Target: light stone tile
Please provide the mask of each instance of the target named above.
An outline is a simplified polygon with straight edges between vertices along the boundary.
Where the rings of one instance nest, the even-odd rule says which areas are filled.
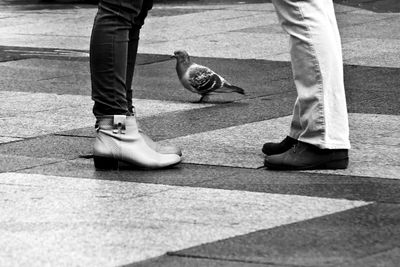
[[[175,5],[161,6],[155,5],[154,4],[153,9],[177,9],[175,8],[184,9],[189,9],[208,10],[212,9],[221,10],[232,10],[253,11],[262,11],[260,12],[270,11],[270,12],[274,11],[274,8],[272,3],[253,4],[245,3],[243,1],[243,4],[232,4],[234,5],[225,4],[211,5],[213,4],[201,5],[193,5],[189,4],[185,5]],[[151,17],[151,12],[150,15]]]
[[[19,18],[20,22],[15,24],[11,23],[7,23],[7,21],[16,21],[12,18],[5,19],[7,26],[0,27],[0,34],[5,35],[11,33],[35,35],[53,36],[67,36],[72,34],[77,35],[84,33],[89,36],[94,17],[96,12],[95,8],[91,9],[75,9],[72,13],[70,10],[66,11],[56,12],[17,12],[23,16]],[[92,23],[87,23],[91,20]],[[57,25],[57,27],[53,26]]]
[[[350,114],[349,118],[350,122],[350,139],[354,145],[358,144],[381,145],[400,146],[400,116],[393,115],[375,114],[362,114],[358,113],[356,114]]]
[[[266,60],[277,61],[289,62],[291,61],[291,57],[289,52],[284,52],[286,53],[278,53],[273,55],[269,55],[265,58]]]
[[[335,12],[338,13],[345,13],[354,12],[359,10],[358,8],[346,5],[336,4],[334,4]]]
[[[0,136],[12,138],[21,138],[30,137],[86,127],[93,126],[95,119],[92,113],[92,107],[93,103],[90,96],[72,95],[63,95],[44,93],[35,93],[4,91],[0,91]],[[178,111],[201,108],[212,106],[211,104],[178,103],[167,101],[139,99],[133,99],[137,114],[141,118]]]
[[[336,18],[338,23],[339,28],[343,31],[347,31],[346,27],[357,27],[357,25],[361,25],[369,23],[380,23],[380,21],[383,21],[387,23],[394,24],[396,23],[387,21],[387,20],[392,18],[395,19],[399,17],[400,17],[400,15],[391,13],[392,14],[384,13],[363,14],[355,13],[354,12],[350,14],[346,13],[342,13],[336,14]]]
[[[288,134],[291,116],[236,126],[162,141],[163,144],[174,144],[183,148],[184,162],[200,164],[216,164],[225,166],[255,168],[261,167],[263,163],[262,144],[268,141],[279,142]],[[350,138],[352,145],[350,152],[350,165],[347,170],[327,171],[317,171],[321,173],[335,173],[343,175],[352,175],[396,179],[400,179],[400,167],[399,162],[400,154],[399,133],[400,117],[392,115],[366,114],[349,114]]]
[[[37,58],[31,58],[29,59],[25,59],[13,61],[0,62],[0,67],[4,67],[20,73],[23,71],[26,72],[30,72],[40,70],[48,72],[54,76],[54,73],[59,74],[64,74],[89,73],[89,63],[83,65],[82,62],[76,61],[56,60],[52,60]],[[42,51],[38,51],[38,53],[45,53]],[[2,79],[6,79],[8,77],[2,77]],[[19,49],[18,52],[22,52]],[[30,50],[29,53],[33,53]]]
[[[7,46],[12,46],[27,47],[29,43],[29,47],[42,48],[57,48],[64,49],[89,50],[90,36],[65,36],[43,35],[31,35],[11,33],[10,34],[2,35],[2,45]]]
[[[385,67],[388,68],[400,68],[400,52],[378,52],[375,54],[371,54],[367,56],[353,57],[346,60],[345,61],[346,64],[349,64],[363,66]]]
[[[250,4],[246,3],[247,4],[237,5],[233,5],[229,8],[231,9],[238,10],[245,10],[250,11],[250,10],[262,12],[274,12],[275,14],[275,9],[272,3],[254,4]],[[246,2],[242,2],[244,3]]]
[[[400,39],[366,38],[346,38],[346,42],[343,45],[343,53],[344,63],[349,64],[360,64],[370,66],[387,67],[391,67],[400,68],[400,58],[398,57],[400,49]],[[377,59],[374,63],[373,59]]]
[[[248,59],[273,59],[273,55],[287,53],[289,49],[289,44],[288,37],[283,34],[254,33],[232,32],[228,32],[183,39],[172,40],[163,42],[143,41],[143,46],[139,47],[139,53],[146,53],[155,54],[153,53],[169,54],[178,49],[184,49],[194,56],[227,58]]]
[[[184,156],[184,162],[188,163],[205,164],[212,164],[226,166],[254,168],[258,168],[263,166],[263,155],[261,151],[263,143],[267,141],[278,142],[287,134],[290,123],[290,117],[284,117],[270,120],[230,127],[212,131],[204,132],[172,139],[161,141],[161,144],[175,144],[182,148]]]
[[[7,143],[17,141],[24,140],[20,138],[5,137],[1,136],[0,137],[0,144],[3,143]]]
[[[149,16],[141,32],[141,43],[139,47],[139,53],[164,54],[170,54],[180,47],[191,51],[197,56],[225,57],[289,61],[287,39],[286,35],[272,35],[268,32],[256,34],[252,33],[231,34],[235,31],[274,24],[279,24],[271,2],[262,4],[222,5],[192,5],[184,6],[180,5],[170,6],[170,8],[186,8],[203,10],[195,15],[189,14],[163,17]],[[95,7],[90,9],[39,11],[0,11],[0,16],[3,17],[0,32],[2,39],[2,45],[40,47],[89,50],[90,31],[96,11]],[[360,38],[354,42],[344,42],[344,51],[345,63],[371,66],[400,67],[398,56],[399,48],[397,44],[399,36],[388,36],[388,40],[378,38],[372,42],[366,38]],[[395,24],[398,14],[383,14],[345,5],[336,4],[335,9],[343,32],[343,39],[354,37],[344,25],[354,25],[358,27],[368,21],[374,23],[374,32],[380,29],[387,32],[387,23]],[[165,8],[156,4],[154,8]],[[379,56],[370,56],[377,55],[377,47],[379,47]]]
[[[288,195],[229,190],[184,187],[126,182],[62,177],[16,173],[0,173],[0,201],[6,204],[0,206],[0,233],[2,237],[0,241],[0,256],[3,266],[45,266],[115,266],[134,262],[161,255],[167,252],[186,248],[263,229],[271,228],[338,212],[368,204],[367,202]]]
[[[208,10],[195,15],[191,14],[187,14],[169,17],[155,17],[147,21],[143,28],[141,39],[145,41],[149,39],[156,41],[163,41],[185,39],[201,36],[206,36],[229,31],[270,24],[270,20],[277,22],[277,18],[275,14],[267,13],[256,11],[224,10]],[[163,24],[163,28],[159,26]],[[165,31],[167,27],[169,31]],[[185,24],[185,27],[180,26]]]

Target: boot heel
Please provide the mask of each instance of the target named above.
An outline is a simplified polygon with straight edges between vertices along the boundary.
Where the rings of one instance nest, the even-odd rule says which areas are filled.
[[[94,165],[96,169],[101,170],[118,170],[119,168],[119,164],[117,159],[104,157],[94,156]]]
[[[327,169],[346,169],[348,167],[349,159],[347,158],[339,160],[329,162],[324,164],[324,168]]]

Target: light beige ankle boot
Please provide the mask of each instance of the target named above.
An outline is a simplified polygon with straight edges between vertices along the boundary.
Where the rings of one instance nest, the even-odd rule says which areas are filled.
[[[157,152],[161,154],[176,154],[180,156],[182,156],[182,152],[181,149],[175,146],[163,146],[158,143],[154,142],[151,138],[140,129],[140,126],[137,121],[137,124],[139,129],[139,133],[141,134],[148,146]],[[136,109],[137,108],[133,107],[133,114],[137,115],[136,114]]]
[[[118,169],[121,162],[135,167],[153,169],[163,168],[175,165],[181,161],[181,157],[176,154],[162,154],[157,152],[148,145],[143,137],[139,132],[137,125],[135,116],[115,115],[111,116],[106,116],[99,119],[96,138],[93,151],[94,157],[94,162],[96,169]]]
[[[180,156],[182,156],[182,152],[181,149],[175,146],[163,146],[155,142],[147,135],[140,129],[139,128],[139,132],[142,136],[149,147],[150,147],[157,152],[161,154],[176,154]]]

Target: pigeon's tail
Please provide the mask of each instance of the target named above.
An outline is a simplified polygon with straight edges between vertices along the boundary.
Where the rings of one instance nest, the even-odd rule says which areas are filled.
[[[225,83],[224,86],[224,87],[229,89],[231,91],[229,92],[234,92],[244,95],[245,93],[244,89],[240,88],[240,87]]]

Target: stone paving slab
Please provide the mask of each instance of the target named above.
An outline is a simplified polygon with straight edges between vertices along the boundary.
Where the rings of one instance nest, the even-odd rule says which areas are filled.
[[[294,90],[291,77],[291,69],[289,64],[282,62],[275,62],[259,60],[245,60],[206,58],[192,57],[192,61],[209,67],[224,77],[232,83],[245,89],[247,96],[235,94],[223,94],[211,96],[210,102],[215,101],[221,102],[226,101],[240,100],[244,98],[252,98],[259,96],[285,92]],[[178,79],[175,68],[176,62],[171,60],[155,64],[140,66],[136,69],[136,80],[134,86],[135,97],[157,99],[161,97],[166,100],[183,101],[197,101],[200,95],[194,94],[183,88]],[[174,49],[168,53],[172,54]]]
[[[184,163],[211,164],[236,167],[258,168],[263,166],[263,156],[260,151],[263,144],[266,140],[279,142],[288,132],[288,125],[290,125],[291,117],[287,117],[240,125],[222,129],[195,134],[162,141],[161,144],[180,144],[185,154]],[[400,120],[398,116],[378,115],[350,114],[349,118],[350,128],[350,141],[354,144],[349,153],[351,161],[349,168],[345,170],[317,171],[321,173],[334,173],[344,175],[377,177],[393,179],[400,179],[400,167],[397,162],[400,157],[399,138],[398,140]]]
[[[346,92],[351,92],[354,90],[363,90],[385,92],[398,92],[397,88],[400,86],[400,82],[397,78],[400,74],[400,69],[387,67],[382,68],[378,67],[370,67],[354,65],[345,66],[344,70],[345,74],[344,76],[346,89]]]
[[[375,204],[334,214],[267,230],[259,231],[249,234],[195,247],[169,254],[176,256],[206,258],[225,260],[239,260],[270,264],[312,266],[350,266],[353,261],[363,262],[362,258],[374,266],[383,261],[384,266],[391,266],[384,263],[391,263],[396,256],[385,259],[375,256],[380,254],[384,251],[396,250],[400,237],[400,228],[396,222],[399,218],[399,205],[381,204]]]
[[[52,158],[40,158],[15,155],[4,154],[0,154],[0,172],[4,172],[17,171],[31,168],[39,166],[42,166],[62,161],[60,159]]]
[[[118,171],[95,171],[92,159],[74,159],[56,162],[23,169],[19,171],[25,173],[94,179],[120,181],[197,187],[272,193],[277,194],[300,195],[305,196],[380,202],[393,203],[400,203],[400,180],[368,177],[306,172],[272,171],[261,169],[251,169],[217,166],[213,165],[181,164],[173,168],[151,172],[132,169],[125,169]]]
[[[400,113],[399,105],[397,100],[400,98],[400,92],[389,92],[383,93],[377,90],[362,90],[361,88],[356,90],[347,90],[346,95],[347,100],[348,98],[348,108],[349,112],[355,113],[378,114],[384,114],[399,115]]]
[[[353,38],[353,40],[347,39],[345,43],[343,43],[343,53],[344,63],[349,64],[359,65],[388,67],[399,68],[397,55],[398,56],[400,45],[400,39],[391,39],[369,38]],[[371,58],[375,57],[380,54],[386,55],[389,53],[392,55],[391,58],[385,57],[380,58],[376,61],[372,62]],[[379,47],[379,50],[376,48]],[[366,64],[371,63],[373,64]]]
[[[0,80],[0,85],[10,91],[23,91],[49,93],[83,95],[90,95],[90,82],[88,66],[88,62],[72,62],[65,65],[64,60],[27,59],[13,62],[0,63],[6,69],[12,69],[15,79],[4,77]],[[210,102],[222,103],[226,101],[232,101],[279,93],[284,94],[295,92],[292,81],[290,64],[286,62],[281,62],[257,60],[241,60],[206,58],[194,58],[195,62],[209,66],[236,84],[245,88],[248,95],[244,97],[236,94],[213,95]],[[399,112],[397,98],[399,93],[396,89],[400,86],[398,77],[400,73],[399,68],[377,68],[351,65],[345,67],[345,81],[350,109],[365,99],[376,101],[381,108],[393,107],[391,112]],[[134,93],[136,98],[168,100],[182,102],[189,102],[198,100],[199,96],[189,92],[181,86],[176,75],[174,61],[166,61],[165,56],[155,55],[153,59],[149,56],[143,56],[142,65],[137,66],[134,86]],[[38,69],[42,65],[50,65],[43,74],[46,78],[44,80],[35,74],[33,80],[26,80],[32,70]],[[365,104],[362,112],[373,113],[366,111],[374,103]],[[379,101],[391,102],[383,107]],[[376,93],[384,91],[389,94]],[[353,109],[353,112],[361,112]],[[153,62],[159,60],[164,62]],[[237,77],[241,77],[238,81]]]
[[[0,136],[19,138],[33,137],[63,131],[84,127],[93,126],[95,121],[92,111],[93,102],[89,96],[48,94],[49,93],[35,93],[4,91],[0,91],[0,123],[8,126],[0,128]],[[198,109],[213,106],[209,104],[174,103],[163,101],[155,100],[135,99],[136,113],[142,117],[154,116],[154,115],[177,111]]]
[[[2,144],[0,147],[0,154],[15,156],[19,156],[37,159],[40,158],[74,159],[82,155],[92,154],[93,139],[91,138],[64,136],[48,135],[36,138],[30,138],[20,141]]]
[[[85,95],[90,95],[90,86],[89,71],[87,67],[87,62],[74,62],[66,66],[64,71],[63,60],[52,60],[30,59],[0,65],[14,70],[16,79],[1,78],[0,82],[1,86],[9,91],[21,91],[64,94]],[[221,103],[280,93],[282,98],[295,93],[291,76],[290,64],[286,62],[280,62],[256,60],[241,60],[206,58],[194,58],[195,61],[213,68],[227,78],[246,89],[248,96],[233,94],[212,96],[210,102]],[[381,68],[349,65],[345,67],[345,82],[349,108],[350,112],[367,113],[375,113],[398,114],[400,109],[397,100],[400,93],[396,89],[400,86],[399,82],[400,68]],[[168,100],[185,103],[198,100],[199,96],[189,92],[182,87],[177,78],[173,61],[165,61],[166,57],[154,55],[154,58],[146,56],[140,61],[144,64],[137,67],[134,88],[135,98]],[[24,80],[31,70],[39,68],[41,64],[49,65],[47,77],[51,77],[45,80],[36,77],[34,81]],[[60,77],[54,74],[54,68],[62,73]],[[91,109],[91,100],[87,99],[88,107],[87,111]],[[153,63],[158,60],[165,62]],[[240,80],[234,79],[241,76]],[[59,101],[53,105],[59,105]]]
[[[178,140],[188,140],[184,152],[187,162],[173,168],[152,172],[129,169],[108,172],[94,171],[93,159],[77,158],[91,153],[93,138],[88,61],[88,44],[95,8],[11,11],[8,7],[0,11],[2,39],[0,53],[0,71],[5,74],[0,80],[0,87],[8,90],[0,93],[0,119],[6,122],[0,131],[0,195],[7,205],[2,205],[0,228],[3,234],[1,254],[10,259],[43,266],[46,260],[67,265],[93,265],[97,262],[129,264],[138,260],[158,257],[141,263],[145,266],[185,265],[192,266],[259,266],[297,264],[324,266],[329,263],[345,266],[390,266],[398,262],[399,233],[397,224],[400,199],[399,138],[398,122],[399,76],[398,14],[382,14],[346,5],[335,5],[343,40],[345,63],[363,66],[344,65],[349,109],[351,120],[353,148],[350,169],[343,172],[276,172],[255,168],[262,165],[261,144],[268,140],[281,140],[288,126],[295,93],[291,76],[286,37],[280,29],[272,6],[269,2],[263,4],[188,6],[156,5],[144,29],[140,49],[141,53],[138,58],[134,88],[141,127],[155,139],[178,144]],[[187,48],[196,61],[212,67],[229,79],[249,90],[250,94],[244,97],[236,95],[213,96],[209,105],[196,105],[189,102],[199,98],[181,88],[174,70],[174,62],[167,57],[177,48]],[[75,124],[59,118],[75,118]],[[211,143],[203,151],[200,143]],[[366,206],[370,201],[379,203]],[[213,34],[208,33],[211,24]]]
[[[19,138],[5,137],[0,137],[0,144],[3,143],[7,143],[16,141],[20,141],[24,139]]]
[[[185,257],[175,256],[171,256],[165,255],[167,256],[162,256],[157,258],[135,263],[124,265],[124,267],[147,267],[145,266],[154,267],[178,267],[176,266],[185,267],[220,267],[287,267],[283,265],[250,263],[251,262],[238,261],[234,261],[218,260],[205,258]]]
[[[341,34],[343,34],[347,36],[344,37],[351,37],[351,34],[347,35],[347,34],[348,32],[346,31],[350,31],[352,27],[356,27],[362,25],[366,23],[370,23],[372,24],[375,22],[383,23],[386,20],[395,19],[395,20],[399,17],[398,14],[384,13],[380,14],[372,13],[366,14],[354,13],[352,14],[348,12],[337,12],[336,16],[339,28],[341,29]],[[336,6],[336,11],[338,11],[337,8],[339,6]],[[350,29],[345,28],[350,26]],[[365,31],[364,34],[368,34]],[[391,37],[393,36],[389,36],[387,37]]]
[[[255,122],[288,115],[292,113],[292,108],[295,98],[294,93],[283,95],[267,96],[262,98],[230,103],[218,103],[213,101],[214,105],[209,107],[164,114],[149,117],[142,113],[139,114],[138,119],[141,129],[154,139],[158,141],[197,133],[229,127],[251,122]],[[75,136],[94,137],[93,127],[89,128],[83,128],[67,131],[58,132],[57,134]]]
[[[191,5],[187,6],[167,5],[155,7],[154,16],[150,15],[142,31],[141,45],[139,47],[139,53],[169,54],[177,48],[189,48],[197,56],[223,57],[230,58],[253,58],[288,61],[287,44],[287,37],[282,33],[274,35],[267,31],[258,34],[252,33],[236,32],[248,28],[261,27],[277,24],[277,18],[271,3],[244,5]],[[0,14],[3,18],[0,33],[3,33],[2,45],[15,46],[26,46],[73,49],[88,50],[91,29],[96,7],[78,9],[28,11],[24,10],[12,11],[3,10]],[[393,60],[388,59],[362,60],[377,52],[375,48],[377,43],[384,47],[386,52],[396,54],[398,50],[398,32],[393,33],[393,29],[397,29],[399,13],[385,14],[377,13],[354,7],[342,5],[335,5],[340,27],[344,38],[358,36],[366,41],[349,45],[345,42],[344,56],[348,64],[364,64],[382,66],[386,63],[394,67],[400,67],[397,55]],[[187,11],[195,9],[199,12],[195,16]],[[359,49],[350,49],[354,45],[359,46]],[[237,37],[242,42],[237,42]],[[226,49],[227,44],[231,45]]]
[[[170,250],[176,250],[254,231],[292,223],[366,205],[366,202],[292,196],[215,189],[193,188],[114,181],[85,179],[17,173],[0,173],[2,197],[8,204],[1,207],[0,231],[2,236],[0,243],[1,248],[1,257],[7,265],[24,265],[28,263],[33,266],[54,265],[82,265],[101,266],[105,264],[114,266],[161,255]]]
[[[344,199],[382,202],[393,203],[400,203],[400,185],[399,180],[365,177],[347,176],[332,174],[331,175],[306,172],[293,172],[271,171],[263,169],[254,170],[250,169],[240,169],[236,168],[237,172],[219,178],[201,182],[198,186],[205,187],[218,188],[230,190],[240,190],[272,193],[300,195],[322,197]]]
[[[373,1],[355,0],[351,1],[345,0],[335,0],[335,3],[337,3],[345,5],[352,6],[360,8],[360,7],[364,9],[374,11],[372,12],[385,13],[400,12],[400,3],[396,0],[387,0]]]
[[[380,40],[385,39],[391,39],[395,36],[400,36],[400,31],[399,27],[387,27],[388,20],[395,25],[400,25],[400,16],[397,14],[393,15],[379,16],[379,19],[377,20],[360,23],[353,23],[344,27],[340,29],[340,32],[343,37],[348,37],[368,39],[376,39]],[[376,18],[376,16],[370,16],[372,20],[372,18]]]
[[[391,249],[386,251],[362,258],[351,263],[345,263],[347,264],[340,266],[343,267],[351,267],[360,266],[367,267],[384,266],[388,266],[393,267],[397,266],[400,261],[400,248],[398,247]]]
[[[18,171],[20,172],[34,174],[40,174],[47,175],[81,178],[130,182],[184,186],[197,186],[201,187],[201,183],[207,183],[223,177],[231,177],[235,175],[237,169],[212,166],[185,164],[181,164],[172,168],[153,171],[152,172],[130,168],[122,169],[118,171],[96,171],[93,164],[93,159],[89,159],[79,158],[80,159],[66,160],[52,164],[47,164]]]

